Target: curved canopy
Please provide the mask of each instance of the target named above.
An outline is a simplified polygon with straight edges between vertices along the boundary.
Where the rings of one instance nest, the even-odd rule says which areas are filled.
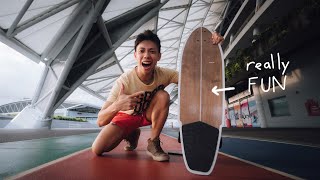
[[[198,27],[203,26],[212,31],[220,25],[223,15],[229,1],[225,0],[112,0],[101,3],[101,8],[95,12],[99,13],[98,19],[91,18],[92,23],[97,23],[100,31],[105,38],[105,40],[110,47],[114,47],[111,58],[107,59],[102,63],[81,82],[80,88],[101,99],[105,100],[115,80],[124,72],[134,67],[136,63],[133,57],[134,47],[134,42],[136,35],[147,29],[152,30],[157,33],[161,41],[161,49],[162,57],[157,66],[175,69],[179,68],[184,45],[191,32]],[[69,48],[68,44],[72,42],[76,44],[75,36],[80,34],[80,27],[85,26],[84,18],[88,14],[76,12],[85,9],[89,12],[90,8],[84,6],[87,3],[91,3],[93,9],[99,6],[100,0],[59,0],[2,0],[0,8],[0,41],[1,41],[26,56],[31,60],[38,63],[42,62],[51,67],[59,63],[63,63],[68,60],[59,56],[64,51]],[[118,25],[112,22],[126,22],[128,18],[139,16],[139,13],[150,14],[150,19],[142,19],[133,22],[132,26],[139,25],[134,32],[130,32],[128,28]],[[177,92],[174,86],[170,86],[169,91],[171,95],[172,104],[176,104]],[[132,33],[122,42],[118,39],[125,38],[126,33]],[[100,53],[89,48],[90,54]],[[79,54],[88,49],[83,46]],[[71,70],[67,78],[73,77]],[[91,36],[94,26],[91,31],[87,36]],[[85,63],[91,59],[89,58],[81,63]],[[114,46],[118,42],[122,43],[118,46]],[[176,107],[171,105],[175,112]],[[86,40],[86,45],[91,43]]]

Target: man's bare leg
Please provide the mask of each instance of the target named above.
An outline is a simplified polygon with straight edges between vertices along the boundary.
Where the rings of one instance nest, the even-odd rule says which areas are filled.
[[[150,119],[152,123],[152,127],[151,136],[149,140],[148,138],[147,154],[151,156],[154,160],[159,161],[168,161],[170,158],[168,154],[164,152],[162,148],[161,147],[159,136],[163,128],[165,122],[167,118],[169,110],[169,104],[170,98],[169,94],[165,91],[163,90],[159,90],[155,95],[151,101],[150,105],[146,112],[146,116],[149,121]]]
[[[111,123],[110,123],[104,127],[103,128],[98,135],[92,145],[92,149],[93,153],[97,155],[101,155],[104,152],[108,152],[115,148],[115,147],[119,145],[119,144],[123,139],[123,129],[118,126]]]
[[[146,111],[146,116],[148,120],[152,122],[151,140],[155,139],[155,138],[159,137],[160,134],[166,121],[168,115],[169,109],[170,96],[169,95],[166,91],[162,90],[159,90],[154,96],[151,101],[150,105]]]

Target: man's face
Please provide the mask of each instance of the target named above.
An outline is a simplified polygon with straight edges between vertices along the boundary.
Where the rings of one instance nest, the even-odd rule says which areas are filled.
[[[157,61],[159,61],[161,57],[161,53],[159,53],[158,48],[155,43],[149,40],[145,40],[145,41],[140,42],[138,46],[136,47],[136,51],[134,52],[134,56],[137,61],[138,65],[138,68],[140,72],[145,73],[153,72],[154,69],[157,63]]]

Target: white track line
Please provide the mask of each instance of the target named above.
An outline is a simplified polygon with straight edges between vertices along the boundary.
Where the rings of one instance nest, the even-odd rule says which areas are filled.
[[[75,156],[81,153],[90,149],[92,148],[90,147],[85,149],[84,149],[68,155],[57,159],[44,164],[38,166],[33,168],[19,173],[13,176],[5,178],[5,179],[10,180],[17,179],[34,172],[51,165],[57,163],[73,156]],[[178,139],[173,136],[167,135],[168,134],[160,133],[163,135],[176,139]]]
[[[282,175],[293,179],[299,180],[303,180],[303,178],[298,177],[281,171],[264,166],[256,163],[239,158],[222,152],[220,152],[218,153],[234,159],[250,164],[266,170]],[[263,140],[255,139],[243,138],[239,138],[240,139],[244,139],[255,140],[261,141],[276,142],[274,141]],[[176,139],[178,138],[162,133],[163,135]],[[222,136],[224,137],[228,137],[235,138],[231,136]],[[235,137],[236,138],[238,138],[239,137]],[[278,143],[277,141],[276,143]],[[298,143],[297,145],[299,145]]]
[[[320,148],[319,146],[312,145],[302,144],[292,142],[288,142],[284,141],[276,140],[263,139],[257,138],[248,137],[242,136],[244,137],[229,135],[222,135],[222,137],[233,138],[239,139],[252,140],[267,142],[278,143],[292,145],[303,146],[315,148]]]
[[[161,133],[163,135],[170,137],[174,139],[179,139],[175,137],[167,134]]]
[[[13,180],[11,179],[16,179],[20,178],[24,176],[32,173],[46,167],[59,162],[67,159],[73,156],[75,156],[81,153],[90,149],[92,148],[90,147],[85,149],[84,149],[68,155],[57,159],[41,165],[25,171],[17,174],[13,176],[12,176],[4,179]]]
[[[253,162],[242,159],[228,154],[222,153],[224,152],[220,152],[218,153],[228,157],[244,162],[257,167],[273,172],[281,175],[284,176],[297,180],[303,180],[303,178],[298,177],[281,171],[267,167]]]
[[[292,145],[302,146],[316,148],[320,148],[319,146],[314,145],[302,144],[291,142],[282,141],[278,140],[274,140],[264,139],[248,137],[243,137],[228,135],[222,135],[222,137],[233,138],[249,140],[253,140],[267,142],[278,143]],[[162,133],[162,134],[170,137],[175,139],[179,139],[178,138],[173,136]]]
[[[199,121],[202,122],[202,83],[203,77],[202,79],[203,73],[203,67],[202,63],[203,61],[202,57],[203,59],[202,52],[203,54],[202,42],[203,44],[202,39],[203,41],[202,37],[203,39],[202,34],[203,29],[201,26],[200,31],[200,64],[201,62],[200,67],[200,108],[199,113],[200,111]]]
[[[68,155],[55,160],[49,162],[33,168],[17,174],[13,176],[4,179],[8,179],[8,180],[20,178],[24,176],[39,170],[46,167],[64,160],[77,155],[81,153],[90,149],[92,148],[90,147],[85,149]],[[259,164],[242,159],[237,157],[220,152],[218,153],[234,159],[250,164],[267,170],[284,176],[288,177],[293,179],[302,180],[302,178],[296,176],[280,171],[264,166]],[[174,137],[163,133],[160,134],[176,139],[178,139]],[[225,137],[230,137],[234,138],[231,136],[222,136]],[[259,140],[257,139],[251,139],[254,140]],[[245,139],[249,139],[247,138],[242,138]],[[267,141],[265,140],[260,140],[263,141]],[[237,136],[236,138],[238,138]],[[239,139],[241,139],[240,137]],[[272,142],[271,140],[270,142]]]

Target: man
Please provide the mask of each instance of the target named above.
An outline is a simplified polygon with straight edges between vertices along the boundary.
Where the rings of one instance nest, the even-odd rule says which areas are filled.
[[[170,95],[163,89],[171,83],[178,83],[178,72],[173,70],[156,66],[161,57],[160,48],[161,50],[160,40],[156,34],[149,30],[139,34],[135,42],[135,49],[134,56],[137,62],[137,66],[130,71],[121,75],[113,87],[107,100],[98,115],[97,123],[100,127],[105,126],[98,135],[92,146],[92,151],[97,155],[113,150],[124,138],[127,142],[127,146],[123,148],[127,151],[132,151],[137,147],[140,131],[139,127],[151,125],[151,135],[148,141],[147,154],[157,161],[169,161],[169,155],[163,151],[160,145],[160,141],[159,137],[168,115]],[[218,44],[223,39],[218,33],[213,33],[212,38],[213,43]]]

